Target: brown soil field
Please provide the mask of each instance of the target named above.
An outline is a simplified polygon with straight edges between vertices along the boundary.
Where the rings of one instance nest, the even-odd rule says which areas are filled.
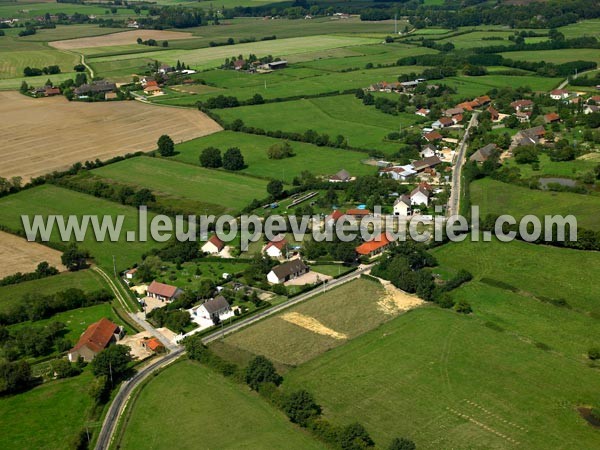
[[[134,31],[126,31],[100,36],[80,38],[57,41],[49,42],[49,46],[62,50],[71,50],[85,48],[106,47],[124,45],[137,44],[137,39],[140,38],[143,40],[154,39],[159,41],[168,40],[188,39],[193,37],[192,33],[186,32],[181,32],[158,30],[136,30]]]
[[[50,248],[35,242],[29,242],[25,239],[11,234],[0,231],[0,259],[3,263],[0,266],[0,278],[20,272],[24,273],[33,272],[40,262],[46,261],[52,266],[62,271],[67,270],[61,263],[61,252]]]
[[[97,159],[104,160],[115,156],[138,151],[149,151],[155,149],[157,140],[163,134],[167,134],[177,143],[214,133],[222,129],[217,123],[197,110],[152,105],[134,101],[98,102],[94,103],[70,102],[63,97],[33,99],[16,92],[0,92],[0,143],[0,177],[22,176],[23,181],[57,170],[67,169],[74,163]]]

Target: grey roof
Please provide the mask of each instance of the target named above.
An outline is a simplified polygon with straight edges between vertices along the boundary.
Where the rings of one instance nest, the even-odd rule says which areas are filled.
[[[288,261],[272,268],[272,270],[279,279],[283,279],[291,275],[306,271],[308,267],[299,259],[293,259],[295,260]]]
[[[206,302],[203,305],[209,314],[212,314],[227,308],[229,308],[229,304],[227,300],[221,294],[213,299]]]
[[[99,82],[94,82],[91,84],[84,84],[74,89],[74,93],[77,95],[88,93],[93,93],[108,92],[112,91],[116,89],[116,84],[108,82],[103,81]]]
[[[411,206],[411,201],[409,196],[405,194],[403,194],[394,202],[394,206],[400,203],[403,203],[408,206]]]
[[[440,158],[437,156],[431,156],[418,161],[413,162],[412,164],[415,170],[422,170],[426,168],[432,167],[442,162]]]
[[[417,186],[411,193],[411,197],[418,193],[419,192],[423,194],[424,194],[428,199],[431,195],[430,191],[422,186]]]
[[[483,162],[484,162],[491,156],[496,149],[496,145],[492,143],[491,143],[479,149],[468,158],[472,161]]]
[[[350,173],[344,169],[343,169],[339,171],[338,172],[330,178],[334,179],[338,179],[342,181],[345,181],[351,178]]]

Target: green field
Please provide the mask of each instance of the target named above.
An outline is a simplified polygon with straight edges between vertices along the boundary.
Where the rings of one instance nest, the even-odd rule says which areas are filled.
[[[85,425],[88,412],[93,404],[88,392],[92,376],[90,371],[86,371],[77,377],[47,383],[21,394],[13,396],[0,398],[0,414],[3,418],[0,422],[0,447],[6,449],[35,449],[62,450],[70,447],[75,438]]]
[[[516,88],[519,87],[529,87],[534,91],[541,91],[546,92],[556,87],[562,80],[559,78],[554,78],[533,76],[517,76],[495,75],[488,75],[473,77],[466,76],[454,77],[444,79],[444,83],[455,88],[458,93],[457,97],[464,98],[472,98],[483,94],[495,88],[510,87]]]
[[[267,196],[266,187],[267,181],[220,170],[212,170],[158,158],[143,157],[129,159],[115,164],[108,165],[91,172],[95,175],[120,182],[148,188],[157,193],[164,194],[172,199],[175,205],[179,199],[190,199],[197,203],[198,214],[203,213],[202,208],[208,213],[219,214],[238,211],[244,208],[255,198],[263,198]]]
[[[264,41],[226,46],[195,49],[190,50],[178,49],[146,52],[141,55],[146,58],[157,59],[166,64],[175,64],[177,60],[184,60],[186,64],[198,69],[205,69],[219,66],[226,58],[241,54],[246,55],[253,53],[259,56],[273,55],[282,57],[292,54],[333,48],[367,44],[377,42],[371,38],[335,36],[320,36],[302,37]],[[91,59],[91,63],[111,61],[124,61],[140,56],[133,54],[124,54],[112,56],[104,56]]]
[[[517,164],[512,158],[504,161],[504,165],[508,167],[517,167],[520,171],[522,178],[528,178],[544,176],[545,177],[561,177],[576,178],[581,175],[594,169],[600,162],[600,154],[593,153],[580,158],[570,161],[557,162],[551,161],[549,157],[545,154],[539,155],[539,170],[533,170],[532,164]]]
[[[80,25],[57,25],[56,28],[42,29],[38,29],[34,35],[17,38],[21,41],[33,41],[50,42],[54,41],[87,37],[98,36],[120,32],[124,32],[124,28],[118,28],[102,27],[95,25],[82,24]]]
[[[470,183],[471,205],[479,205],[482,218],[487,214],[510,214],[518,219],[526,215],[531,214],[541,217],[545,215],[566,215],[573,214],[577,218],[578,226],[585,229],[600,230],[600,219],[597,213],[600,206],[600,199],[594,196],[563,192],[550,192],[530,189],[493,180],[488,178]]]
[[[290,142],[294,152],[294,157],[279,160],[269,159],[267,155],[267,149],[274,144],[281,143],[278,139],[229,131],[224,131],[211,135],[176,145],[176,149],[179,153],[173,158],[177,160],[191,164],[199,164],[199,155],[204,148],[211,146],[217,147],[223,152],[228,148],[236,146],[241,149],[245,161],[248,167],[241,172],[251,175],[276,178],[289,183],[304,170],[310,170],[313,174],[327,176],[335,173],[343,168],[349,171],[353,176],[371,174],[375,172],[374,168],[361,162],[367,156],[363,153],[325,147],[320,147],[310,144],[298,142]]]
[[[289,422],[287,418],[255,394],[201,365],[185,359],[166,369],[146,384],[135,401],[126,429],[119,443],[121,449],[161,449],[168,448],[271,449],[275,448],[298,449],[323,449],[322,445]]]
[[[224,259],[218,262],[212,261],[185,262],[181,265],[181,269],[177,271],[176,264],[163,262],[161,272],[155,278],[157,281],[173,285],[185,290],[190,288],[197,289],[202,280],[208,279],[212,281],[217,285],[223,283],[223,273],[228,273],[232,275],[243,272],[250,264],[232,259]],[[196,268],[200,273],[196,275]]]
[[[420,73],[424,68],[420,66],[407,66],[355,71],[344,73],[340,73],[303,67],[280,70],[269,74],[252,74],[229,70],[216,70],[200,73],[201,79],[224,90],[218,93],[210,92],[198,95],[189,95],[173,92],[169,95],[160,96],[151,101],[161,104],[170,104],[188,106],[195,106],[197,101],[201,101],[219,94],[236,96],[239,100],[248,100],[258,93],[265,99],[287,98],[293,96],[297,97],[365,88],[376,82],[383,81],[395,81],[401,73]]]
[[[85,291],[96,291],[105,288],[105,284],[97,274],[89,269],[76,272],[67,272],[54,276],[7,286],[0,287],[0,312],[4,312],[12,305],[19,302],[22,297],[27,294],[40,292],[47,295],[71,288],[76,288]]]
[[[488,278],[501,281],[539,297],[555,298],[564,298],[574,307],[586,312],[600,313],[600,304],[598,300],[600,293],[600,286],[585,281],[600,274],[600,255],[596,252],[581,251],[533,244],[517,241],[509,243],[493,242],[464,242],[440,247],[432,252],[439,261],[441,268],[466,269],[474,275],[475,279]],[[579,267],[586,267],[585,273],[580,273]],[[562,263],[557,268],[557,261]]]
[[[0,17],[7,17],[23,19],[32,18],[38,16],[42,16],[46,13],[55,14],[62,13],[70,15],[77,13],[92,15],[104,16],[106,11],[110,11],[111,5],[107,5],[107,7],[93,6],[79,4],[59,3],[44,1],[38,2],[13,2],[0,4]],[[140,15],[136,15],[133,10],[122,8],[118,8],[116,14],[106,14],[107,17],[116,15],[134,17],[141,16],[148,13],[143,11]]]
[[[400,126],[406,127],[417,123],[418,116],[405,113],[394,116],[380,112],[373,107],[364,106],[361,101],[351,95],[337,96],[276,103],[219,110],[218,114],[228,123],[238,118],[242,119],[246,125],[272,130],[279,130],[303,133],[310,128],[320,133],[326,133],[333,138],[339,134],[346,137],[350,146],[371,149],[380,149],[386,152],[391,153],[397,150],[397,145],[383,141],[388,133],[399,130]]]
[[[124,215],[123,230],[127,231],[132,230],[137,232],[137,214],[136,209],[91,196],[50,185],[43,185],[35,188],[25,190],[13,195],[0,199],[0,205],[3,211],[0,223],[14,230],[22,230],[21,214],[30,216],[39,215],[46,217],[51,214],[62,215],[66,223],[70,214],[80,217],[85,214],[99,216],[100,221],[104,215],[111,216],[116,222],[116,215]],[[146,242],[130,242],[123,246],[126,239],[125,231],[121,232],[119,242],[110,242],[107,234],[105,242],[97,242],[90,227],[86,234],[85,241],[79,244],[83,248],[89,250],[97,263],[102,266],[113,270],[113,255],[116,260],[117,270],[123,270],[141,259],[142,254],[159,245],[150,240]],[[56,225],[51,236],[51,241],[56,242],[62,241]]]
[[[469,49],[481,47],[496,46],[503,45],[508,46],[514,44],[507,39],[514,33],[511,31],[475,31],[468,33],[450,37],[437,41],[437,43],[442,44],[449,42],[453,44],[456,49]],[[497,38],[493,40],[485,39],[490,37]]]
[[[596,49],[561,49],[557,50],[544,50],[528,51],[506,52],[499,54],[508,59],[537,62],[542,61],[558,64],[579,60],[600,62],[600,52]]]
[[[377,442],[386,443],[397,435],[414,439],[419,449],[459,448],[484,449],[504,449],[519,445],[528,449],[561,448],[594,448],[598,442],[597,432],[579,417],[575,408],[580,405],[595,404],[600,383],[595,371],[560,355],[545,351],[515,336],[483,326],[476,317],[461,316],[451,311],[428,308],[410,312],[343,346],[333,350],[287,373],[284,388],[305,388],[312,392],[325,409],[325,416],[339,423],[348,423],[359,419]]]
[[[316,319],[327,328],[347,336],[346,338],[336,338],[326,334],[320,334],[285,320],[279,315],[269,318],[230,336],[217,346],[215,350],[231,353],[233,349],[251,353],[264,355],[281,366],[294,366],[305,362],[331,349],[347,343],[351,339],[376,327],[393,316],[383,313],[377,303],[383,295],[382,286],[370,280],[359,279],[343,285],[286,310],[283,314],[296,313]]]
[[[574,38],[584,36],[591,36],[600,37],[600,19],[591,19],[589,20],[585,20],[559,28],[558,30],[565,35],[566,38]]]

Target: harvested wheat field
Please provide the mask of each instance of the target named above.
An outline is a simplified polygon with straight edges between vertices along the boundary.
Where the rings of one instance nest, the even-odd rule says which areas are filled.
[[[385,294],[377,303],[378,309],[382,312],[387,315],[393,316],[425,304],[424,300],[413,294],[410,294],[397,288],[388,281],[387,280],[379,279],[385,289]]]
[[[29,242],[25,239],[11,234],[0,231],[0,260],[4,262],[0,266],[0,278],[19,272],[26,273],[34,271],[40,262],[47,261],[50,265],[62,271],[67,269],[61,264],[61,252],[34,242]]]
[[[24,181],[53,171],[66,169],[75,163],[98,159],[102,160],[132,152],[153,150],[160,135],[167,134],[177,143],[214,133],[222,129],[217,123],[197,110],[157,106],[134,101],[89,103],[68,101],[63,97],[33,99],[14,92],[0,92],[0,140],[3,144],[0,150],[0,177],[22,176]]]
[[[281,318],[287,322],[291,323],[309,331],[322,335],[331,337],[340,340],[349,338],[345,333],[338,332],[322,324],[321,322],[314,318],[297,312],[292,312],[281,315]]]
[[[192,33],[186,32],[167,31],[161,30],[138,30],[134,31],[126,31],[99,36],[79,38],[49,42],[49,46],[62,50],[71,50],[85,48],[90,48],[116,46],[123,45],[137,44],[137,39],[140,38],[143,40],[153,39],[158,41],[188,39],[193,37]]]

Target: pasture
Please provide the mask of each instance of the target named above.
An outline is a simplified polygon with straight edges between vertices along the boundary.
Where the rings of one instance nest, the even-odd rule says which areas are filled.
[[[62,450],[73,442],[85,425],[87,416],[92,405],[92,400],[88,393],[90,384],[93,378],[91,371],[87,370],[77,377],[49,382],[17,395],[0,398],[0,415],[4,418],[0,422],[0,447],[6,449],[35,449]]]
[[[395,304],[397,308],[393,309],[395,300],[389,296],[383,286],[372,280],[358,279],[321,294],[307,301],[287,309],[283,312],[244,329],[225,338],[223,342],[215,344],[215,351],[225,354],[234,354],[237,349],[244,353],[250,353],[264,355],[282,367],[290,367],[304,363],[338,346],[347,345],[348,341],[378,326],[401,312],[400,303]]]
[[[294,425],[281,413],[255,394],[194,361],[183,360],[167,368],[154,377],[142,388],[137,397],[129,406],[127,425],[120,438],[119,449],[139,449],[186,448],[193,442],[195,447],[227,449],[252,448],[257,449],[280,448],[310,450],[324,448],[320,443]],[[160,409],[160,420],[153,420]],[[153,421],[153,425],[148,427],[148,420]],[[201,445],[197,440],[201,434]]]
[[[96,291],[105,288],[104,283],[96,273],[90,270],[83,270],[76,272],[65,272],[58,275],[36,280],[34,280],[13,285],[0,286],[0,312],[5,312],[13,305],[19,303],[23,296],[32,293],[43,293],[48,295],[71,288],[76,288],[85,291]]]
[[[20,41],[32,41],[49,42],[73,39],[74,40],[79,40],[79,38],[83,38],[106,35],[123,31],[122,28],[101,27],[97,25],[87,24],[75,25],[56,25],[56,28],[38,29],[34,35],[26,36],[17,38]]]
[[[189,199],[197,202],[197,214],[209,213],[214,214],[232,213],[241,210],[256,198],[263,198],[268,195],[266,189],[267,181],[221,170],[213,170],[163,159],[146,157],[133,158],[93,170],[92,173],[101,177],[119,182],[148,188],[159,194],[164,194],[172,198],[172,202],[176,203],[178,198]]]
[[[154,150],[159,135],[168,134],[176,143],[219,131],[221,127],[199,111],[170,108],[162,108],[134,101],[89,103],[68,101],[63,97],[33,99],[15,92],[0,92],[0,122],[4,125],[0,131],[0,139],[4,144],[3,151],[0,155],[0,176],[7,178],[19,175],[25,180],[57,170],[65,170],[75,163],[98,159],[102,160],[132,152]],[[37,123],[43,123],[45,127],[31,127]]]
[[[533,170],[532,164],[517,164],[513,158],[508,159],[504,161],[504,165],[510,167],[518,167],[522,178],[528,178],[544,176],[545,177],[561,177],[576,178],[587,172],[593,170],[595,166],[600,163],[600,154],[596,153],[591,153],[570,161],[554,162],[545,154],[539,155],[539,170]]]
[[[600,19],[590,19],[581,21],[558,28],[559,31],[564,34],[566,38],[574,38],[584,36],[591,36],[600,37]]]
[[[481,47],[505,45],[506,46],[513,45],[512,41],[507,40],[509,36],[513,35],[513,31],[474,31],[468,33],[450,37],[437,41],[437,43],[442,44],[449,42],[453,44],[456,49],[469,49]],[[493,40],[488,38],[494,38]]]
[[[337,36],[333,35],[320,36],[299,37],[239,44],[228,46],[213,47],[187,50],[183,49],[173,49],[161,51],[149,51],[139,55],[143,57],[158,60],[164,63],[174,65],[177,60],[181,60],[196,69],[205,69],[217,67],[222,64],[225,59],[234,55],[247,55],[251,53],[261,56],[269,55],[284,57],[291,54],[342,47],[368,44],[378,42],[374,39],[369,38]],[[116,55],[96,57],[90,60],[91,63],[113,61],[125,61],[139,56],[135,54],[120,54]]]
[[[595,371],[565,357],[543,350],[508,333],[503,333],[483,325],[476,317],[459,315],[452,311],[435,308],[423,308],[408,313],[287,373],[283,384],[286,389],[304,388],[312,392],[324,409],[325,416],[338,423],[349,423],[359,419],[377,442],[387,443],[397,436],[409,437],[421,449],[458,448],[501,449],[518,445],[524,448],[548,448],[595,447],[598,433],[577,415],[576,406],[595,404],[600,383]]]
[[[383,140],[389,133],[417,123],[419,116],[403,113],[396,116],[383,113],[370,106],[364,106],[360,100],[351,95],[338,96],[309,99],[219,110],[218,114],[228,123],[238,118],[242,119],[246,125],[271,130],[278,130],[302,133],[309,129],[328,134],[332,138],[339,134],[346,138],[350,146],[368,149],[378,149],[390,154],[397,150],[397,145]]]
[[[507,87],[529,87],[536,92],[546,92],[558,86],[562,79],[558,78],[542,77],[533,75],[513,76],[492,74],[481,76],[463,76],[447,78],[443,80],[444,83],[456,89],[457,93],[456,97],[463,98],[472,98],[490,91],[491,89]]]
[[[578,227],[593,230],[600,230],[600,219],[597,213],[600,203],[600,198],[595,196],[563,192],[554,192],[534,190],[493,180],[487,178],[470,183],[471,204],[480,206],[480,213],[482,217],[488,214],[511,214],[518,220],[525,215],[532,214],[542,218],[546,215],[574,215],[577,219]]]
[[[146,242],[134,241],[123,245],[126,241],[126,231],[137,231],[138,222],[136,209],[91,196],[50,185],[42,185],[0,199],[0,206],[3,211],[0,224],[8,227],[13,230],[23,230],[21,215],[28,215],[31,221],[33,216],[38,215],[45,217],[51,214],[63,216],[66,223],[70,214],[79,217],[85,214],[98,216],[100,221],[106,216],[110,216],[115,224],[117,215],[123,215],[123,231],[119,236],[119,241],[111,242],[107,234],[104,241],[100,242],[95,239],[91,224],[87,231],[84,241],[78,244],[82,248],[90,251],[97,264],[113,271],[113,256],[116,260],[116,267],[119,271],[131,266],[141,259],[142,254],[159,245],[150,239]],[[54,242],[62,242],[58,228],[54,225],[50,240]],[[150,220],[153,214],[149,214]]]
[[[39,263],[43,261],[47,262],[61,271],[66,270],[61,261],[61,252],[55,250],[34,242],[29,242],[25,239],[11,234],[0,231],[0,258],[4,261],[10,261],[10,264],[3,264],[0,268],[0,278],[19,272],[24,273],[33,272]]]
[[[290,184],[295,176],[299,176],[302,171],[308,170],[317,175],[327,176],[335,173],[343,168],[349,171],[353,176],[373,174],[376,169],[361,162],[367,156],[363,153],[326,147],[320,147],[306,143],[289,141],[295,156],[279,160],[267,158],[267,148],[283,141],[273,138],[230,131],[223,131],[219,133],[185,142],[176,146],[178,154],[172,158],[190,164],[199,164],[199,156],[203,149],[210,146],[217,147],[223,152],[228,148],[236,146],[240,148],[247,166],[241,173],[278,179]]]
[[[569,49],[547,50],[526,51],[508,52],[501,53],[499,54],[508,59],[536,62],[543,61],[558,64],[579,60],[600,62],[600,52],[596,49],[587,49]]]

